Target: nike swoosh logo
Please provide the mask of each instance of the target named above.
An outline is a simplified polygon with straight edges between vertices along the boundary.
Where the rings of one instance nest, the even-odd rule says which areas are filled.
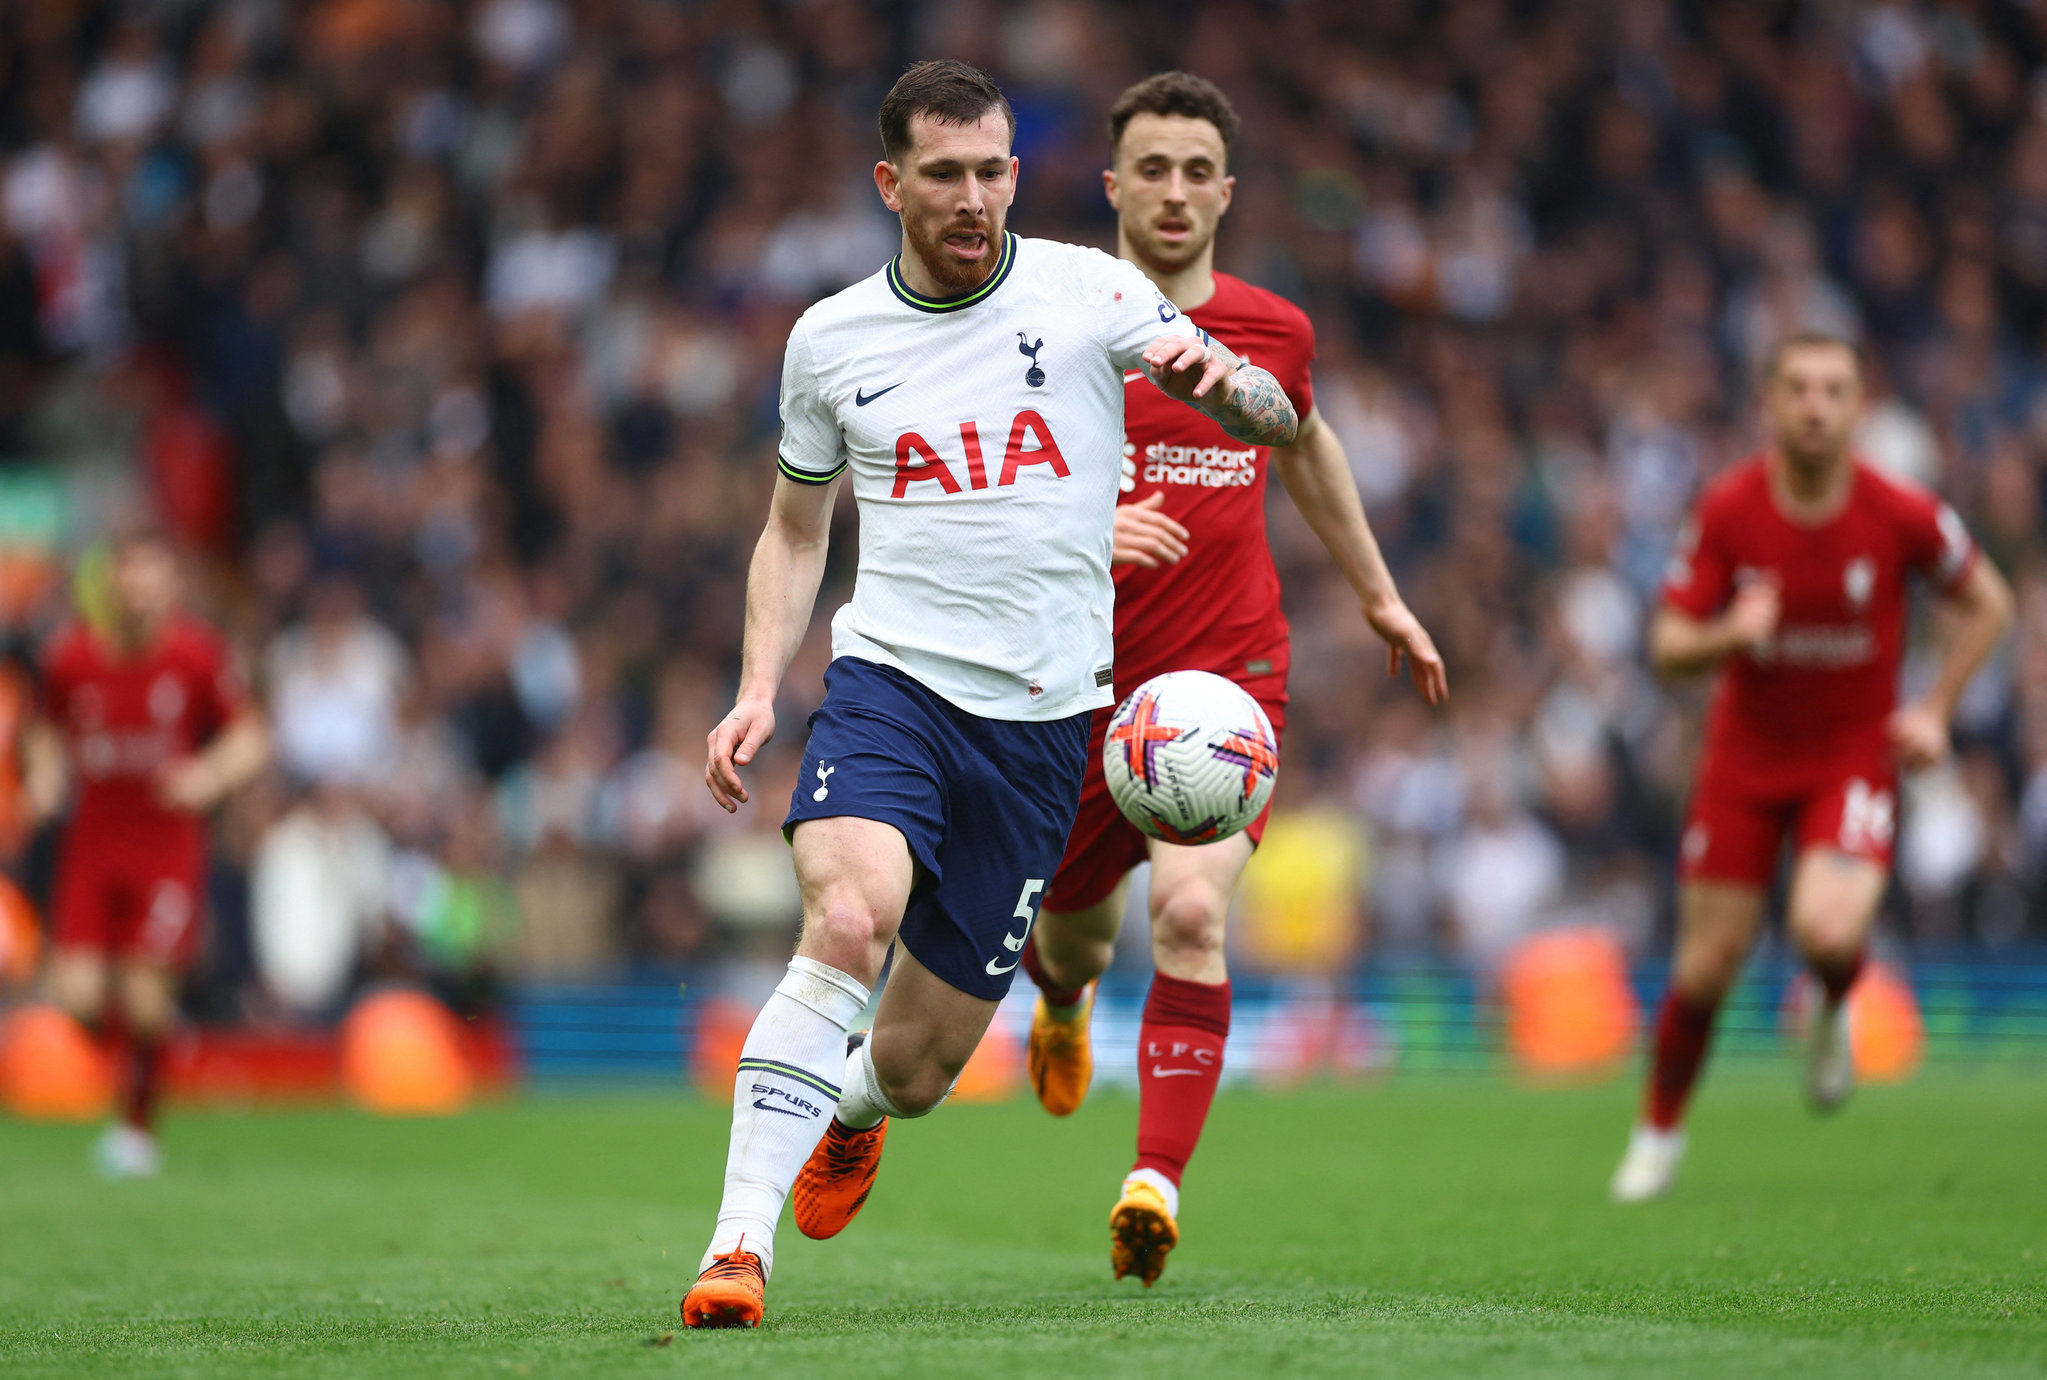
[[[1151,1071],[1153,1077],[1190,1076],[1198,1075],[1204,1071],[1200,1069],[1186,1068],[1168,1069],[1154,1064]]]
[[[863,407],[901,386],[900,382],[867,395],[856,388],[856,394],[855,401],[856,407]]]
[[[1017,967],[1017,962],[1013,961],[1005,966],[998,966],[995,960],[991,959],[986,964],[984,970],[989,976],[998,976],[1008,973]]]
[[[770,1111],[793,1116],[802,1119],[805,1114],[790,1108],[773,1104],[763,1099],[758,1099],[752,1104],[755,1109]]]

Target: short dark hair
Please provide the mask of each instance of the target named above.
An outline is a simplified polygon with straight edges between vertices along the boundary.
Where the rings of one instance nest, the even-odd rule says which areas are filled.
[[[1857,341],[1845,335],[1821,329],[1801,329],[1778,340],[1765,357],[1761,374],[1762,382],[1767,383],[1776,377],[1786,354],[1794,349],[1813,348],[1833,348],[1845,350],[1854,362],[1858,377],[1864,376],[1866,372],[1862,348]]]
[[[1183,71],[1174,70],[1154,74],[1128,87],[1113,105],[1108,120],[1112,157],[1130,120],[1139,113],[1205,119],[1216,128],[1227,150],[1237,135],[1241,123],[1230,101],[1212,81]]]
[[[893,164],[912,147],[911,122],[917,115],[927,115],[942,124],[966,126],[975,123],[992,110],[1001,111],[1013,143],[1017,120],[1009,103],[993,79],[979,69],[955,59],[940,59],[914,63],[899,77],[879,107],[878,124],[885,157]]]

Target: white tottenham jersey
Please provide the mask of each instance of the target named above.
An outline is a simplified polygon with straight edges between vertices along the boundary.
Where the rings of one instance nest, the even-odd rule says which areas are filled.
[[[1002,720],[1052,721],[1112,702],[1112,520],[1121,474],[1125,369],[1142,368],[1141,353],[1156,337],[1197,332],[1136,267],[1093,249],[1008,235],[997,268],[978,290],[947,302],[920,298],[903,282],[895,264],[809,308],[790,333],[782,383],[780,470],[793,481],[823,485],[850,467],[859,513],[859,552],[854,596],[833,618],[833,651],[898,668],[964,711]]]

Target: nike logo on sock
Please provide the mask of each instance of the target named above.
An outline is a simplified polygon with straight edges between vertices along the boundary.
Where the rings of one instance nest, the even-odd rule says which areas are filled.
[[[1150,1071],[1153,1077],[1191,1076],[1201,1074],[1207,1070],[1195,1068],[1181,1068],[1169,1069],[1155,1064]]]
[[[769,1084],[754,1083],[751,1089],[757,1096],[753,1105],[756,1109],[773,1111],[794,1116],[816,1119],[824,1114],[824,1109],[805,1097]],[[772,1102],[767,1099],[779,1099]]]
[[[901,386],[900,380],[898,384],[888,386],[871,394],[867,394],[856,387],[855,407],[863,407]]]

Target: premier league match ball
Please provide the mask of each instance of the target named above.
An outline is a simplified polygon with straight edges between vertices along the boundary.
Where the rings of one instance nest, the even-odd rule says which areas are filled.
[[[1246,691],[1223,677],[1201,671],[1178,671],[1157,676],[1141,684],[1115,711],[1104,742],[1103,763],[1109,791],[1126,818],[1148,836],[1177,844],[1201,844],[1222,840],[1244,829],[1264,810],[1274,786],[1278,764],[1277,740],[1265,712]]]

